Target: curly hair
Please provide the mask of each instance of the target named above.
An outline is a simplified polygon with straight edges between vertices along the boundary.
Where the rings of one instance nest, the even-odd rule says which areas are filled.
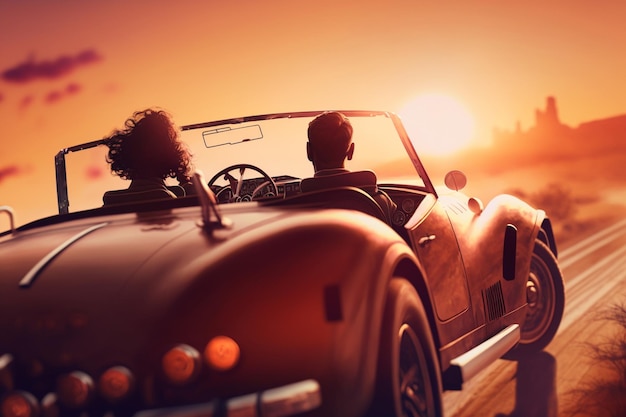
[[[109,149],[106,161],[111,164],[111,171],[124,179],[150,178],[157,177],[163,179],[170,177],[179,179],[179,181],[188,179],[191,171],[191,155],[186,145],[180,140],[177,126],[174,123],[170,114],[163,110],[150,108],[145,110],[135,112],[132,117],[125,121],[125,128],[121,130],[115,130],[107,142]]]

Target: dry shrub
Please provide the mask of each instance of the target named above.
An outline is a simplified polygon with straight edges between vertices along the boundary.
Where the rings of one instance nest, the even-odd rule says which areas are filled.
[[[552,218],[559,221],[564,221],[574,216],[576,209],[575,200],[570,189],[558,183],[553,183],[533,193],[529,197],[529,202],[533,205],[542,209]]]
[[[626,416],[626,307],[622,304],[610,308],[599,318],[610,321],[616,325],[616,330],[613,337],[597,344],[586,344],[588,355],[593,364],[597,365],[599,370],[603,370],[600,377],[594,377],[583,383],[581,387],[568,392],[572,402],[566,411],[566,416],[622,417]]]
[[[576,213],[577,201],[574,197],[571,189],[558,183],[551,183],[536,191],[532,192],[526,192],[518,188],[508,190],[507,193],[514,195],[527,202],[534,207],[542,209],[548,214],[550,218],[559,222],[563,222],[574,217]]]

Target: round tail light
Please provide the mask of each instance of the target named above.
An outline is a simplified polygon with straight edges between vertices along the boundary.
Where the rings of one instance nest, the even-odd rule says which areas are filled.
[[[7,394],[2,400],[1,406],[2,416],[5,417],[37,417],[39,414],[39,407],[36,398],[30,393],[22,391],[14,391]]]
[[[92,378],[88,375],[79,371],[75,371],[71,373],[60,377],[57,383],[57,391],[58,397],[61,403],[70,408],[81,408],[87,405],[91,398],[93,392],[94,384]]]
[[[229,337],[225,336],[216,336],[209,341],[204,350],[204,358],[208,365],[214,369],[220,371],[226,371],[231,369],[236,366],[239,361],[240,355],[240,348],[236,341]]]
[[[167,379],[171,382],[177,384],[184,384],[189,382],[195,378],[200,371],[201,366],[200,355],[198,351],[192,347],[187,345],[182,344],[174,347],[167,352],[162,359],[162,369]]]
[[[134,380],[133,376],[128,368],[121,366],[116,366],[106,370],[100,377],[98,385],[101,395],[108,400],[112,402],[118,401],[128,396],[133,388]]]

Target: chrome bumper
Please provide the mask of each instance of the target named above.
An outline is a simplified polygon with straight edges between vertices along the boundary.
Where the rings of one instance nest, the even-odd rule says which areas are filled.
[[[215,400],[205,403],[186,406],[165,408],[141,411],[135,414],[134,417],[286,417],[312,410],[321,405],[321,393],[319,383],[313,379],[309,379],[283,386],[266,390],[258,393],[254,393],[224,400]]]

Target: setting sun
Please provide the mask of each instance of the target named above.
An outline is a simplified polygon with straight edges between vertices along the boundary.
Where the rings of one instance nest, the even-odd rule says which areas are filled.
[[[467,147],[473,138],[475,126],[473,117],[467,109],[459,102],[451,97],[437,94],[426,94],[418,97],[405,106],[400,113],[406,128],[418,152],[431,155],[444,155],[453,153]]]

